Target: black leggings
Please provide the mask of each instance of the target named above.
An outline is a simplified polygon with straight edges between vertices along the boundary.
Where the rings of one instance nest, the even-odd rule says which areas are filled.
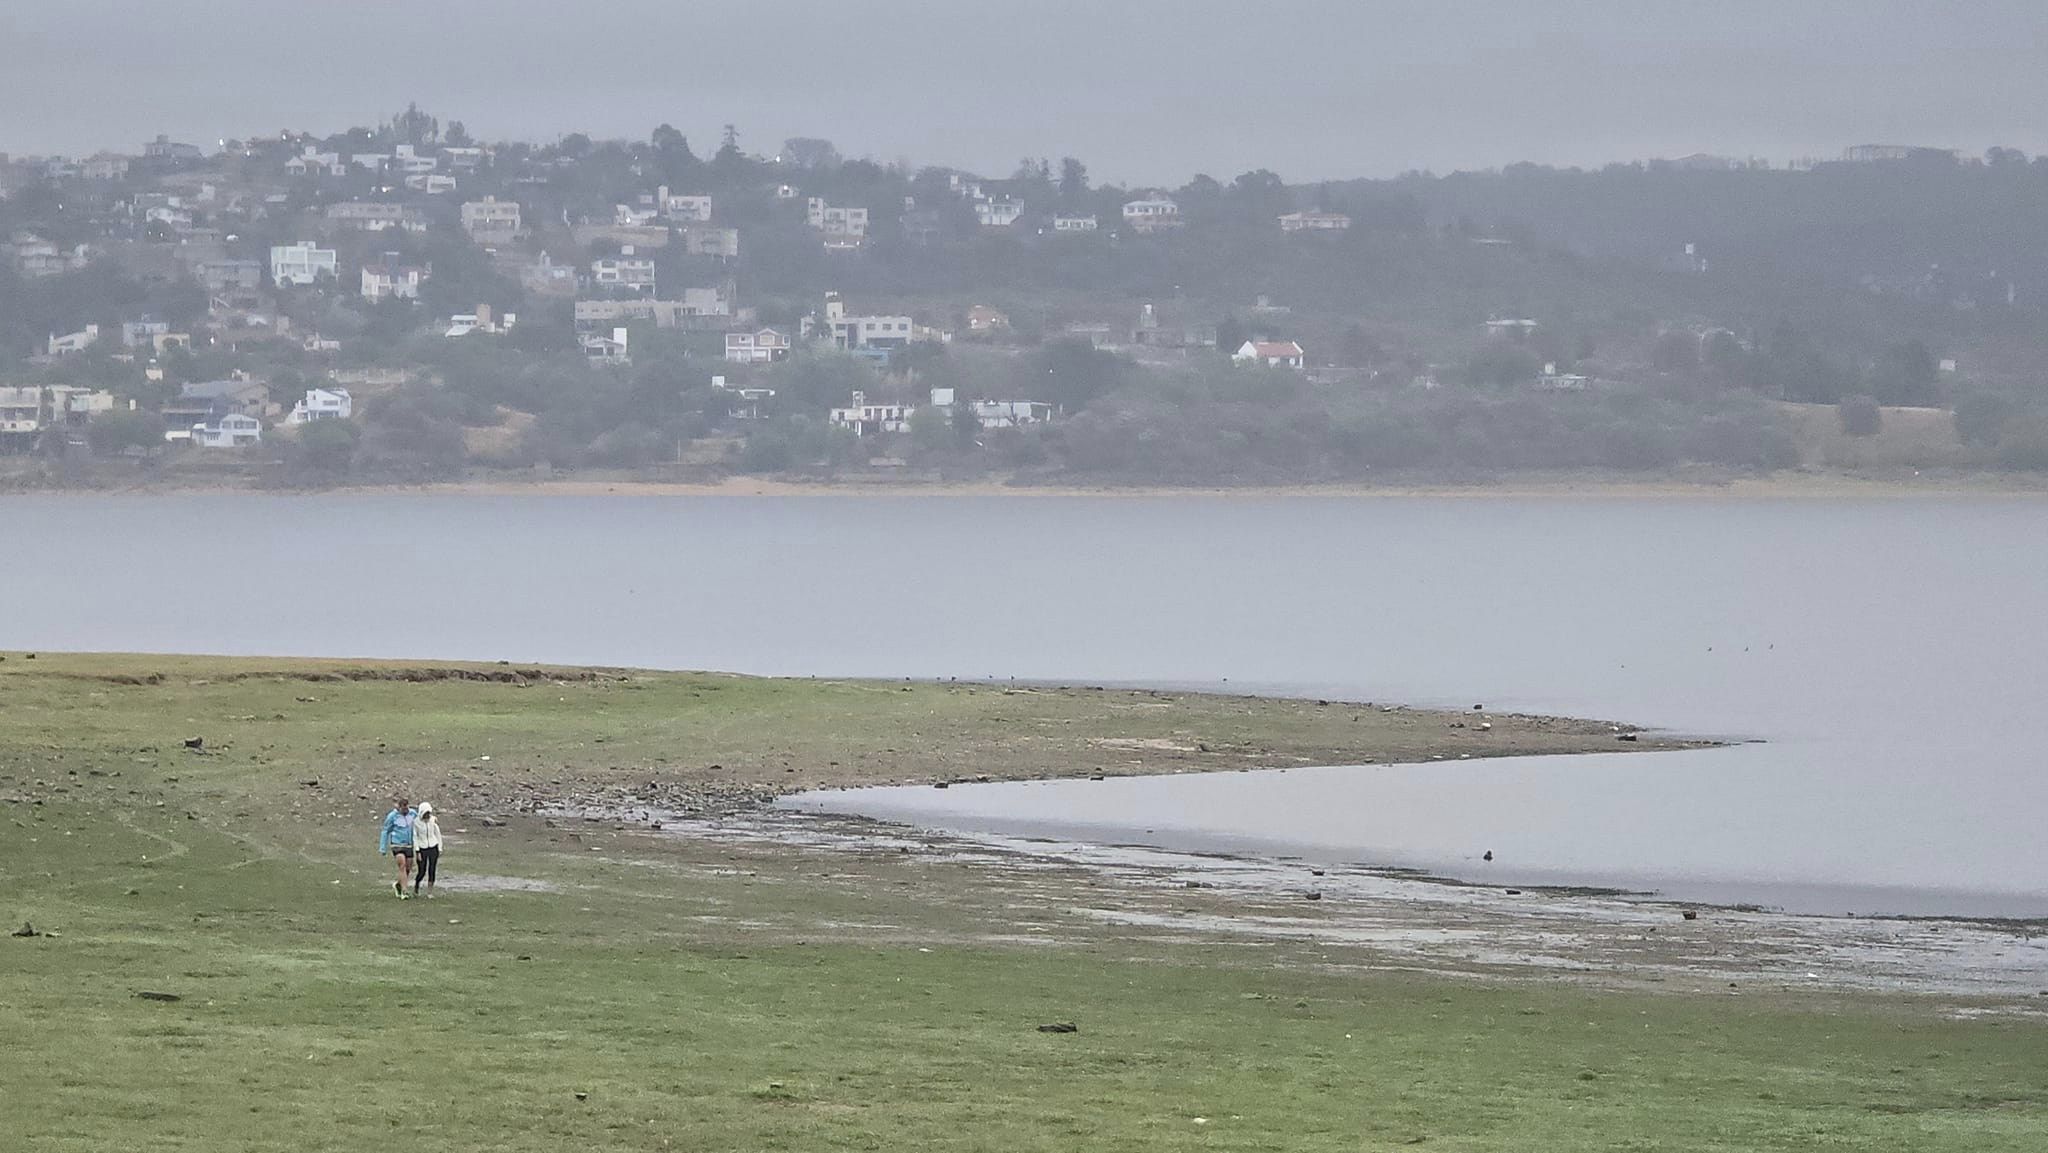
[[[413,882],[415,889],[423,882],[430,884],[435,883],[439,856],[441,851],[439,846],[417,849],[417,858],[414,870]]]

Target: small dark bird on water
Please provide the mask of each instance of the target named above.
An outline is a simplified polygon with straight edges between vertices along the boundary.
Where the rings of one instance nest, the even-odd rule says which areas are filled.
[[[1485,861],[1490,862],[1494,859],[1494,855],[1491,850],[1487,850],[1481,858]]]

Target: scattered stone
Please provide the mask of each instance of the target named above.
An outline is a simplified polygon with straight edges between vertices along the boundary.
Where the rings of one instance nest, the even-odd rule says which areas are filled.
[[[135,993],[138,998],[158,1002],[180,1002],[183,998],[181,994],[146,990]]]
[[[1304,894],[1304,899],[1311,901],[1318,901],[1322,900],[1323,896],[1320,891],[1311,890]]]
[[[588,1092],[584,1091],[576,1091],[574,1094],[575,1099],[579,1101],[587,1101],[589,1096]]]
[[[1687,909],[1682,911],[1681,915],[1684,920],[1689,921],[1693,921],[1698,919],[1698,914],[1697,910]]]
[[[1482,860],[1488,862],[1494,861],[1494,853],[1489,849],[1482,854]]]
[[[489,828],[501,828],[505,825],[504,821],[488,816],[484,816],[480,818],[482,826]]]
[[[1325,870],[1321,869],[1312,869],[1311,872],[1313,876],[1321,877],[1325,875]]]
[[[1078,1032],[1077,1025],[1071,1022],[1054,1022],[1037,1026],[1037,1031],[1049,1034],[1070,1034]]]
[[[12,931],[11,936],[18,938],[31,938],[43,935],[29,922],[25,921],[20,928]]]
[[[950,783],[946,781],[939,781],[934,783],[934,788],[939,789],[948,789]]]
[[[1505,890],[1505,895],[1517,896],[1522,895],[1522,890],[1510,888]]]
[[[1624,742],[1637,742],[1638,738],[1637,734],[1630,732],[1625,732],[1617,735],[1617,740]]]
[[[203,750],[204,744],[204,737],[192,737],[183,740],[183,747],[192,750],[198,751]]]

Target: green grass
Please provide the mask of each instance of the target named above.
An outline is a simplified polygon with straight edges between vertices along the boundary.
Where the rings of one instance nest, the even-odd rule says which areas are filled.
[[[2048,1146],[2048,1028],[2022,1017],[1953,1020],[1919,1001],[1878,997],[1651,995],[1562,985],[1257,963],[1245,950],[1071,930],[1037,947],[989,943],[1007,910],[996,885],[970,870],[846,861],[788,849],[681,843],[593,826],[585,844],[532,821],[460,841],[450,868],[544,880],[554,892],[450,892],[433,901],[396,902],[370,849],[376,805],[348,795],[306,801],[302,776],[333,773],[335,756],[387,772],[359,723],[393,724],[386,748],[490,746],[520,764],[525,740],[549,742],[544,759],[594,774],[636,759],[593,741],[609,724],[630,740],[654,719],[578,712],[557,733],[503,697],[544,691],[499,685],[221,681],[211,685],[107,686],[9,664],[0,689],[0,914],[56,934],[0,941],[0,1148],[44,1150],[686,1149],[1235,1150],[1875,1150],[2037,1153]],[[306,718],[246,723],[220,757],[169,751],[182,726],[282,711]],[[1036,1031],[1055,1019],[1079,1025],[1071,1036]],[[199,680],[230,665],[179,665]],[[143,990],[180,994],[175,1004],[138,999]],[[299,694],[353,719],[322,718]],[[858,884],[819,880],[855,868]]]

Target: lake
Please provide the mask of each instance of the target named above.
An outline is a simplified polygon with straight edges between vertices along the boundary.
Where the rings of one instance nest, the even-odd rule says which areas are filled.
[[[952,828],[1268,852],[1431,870],[1469,879],[1654,888],[1671,895],[1828,911],[2048,915],[2048,502],[2038,498],[1384,497],[579,496],[395,494],[27,496],[0,499],[0,586],[9,594],[0,647],[537,660],[788,674],[981,677],[1161,684],[1594,716],[1767,742],[1713,751],[866,792],[809,803]]]

